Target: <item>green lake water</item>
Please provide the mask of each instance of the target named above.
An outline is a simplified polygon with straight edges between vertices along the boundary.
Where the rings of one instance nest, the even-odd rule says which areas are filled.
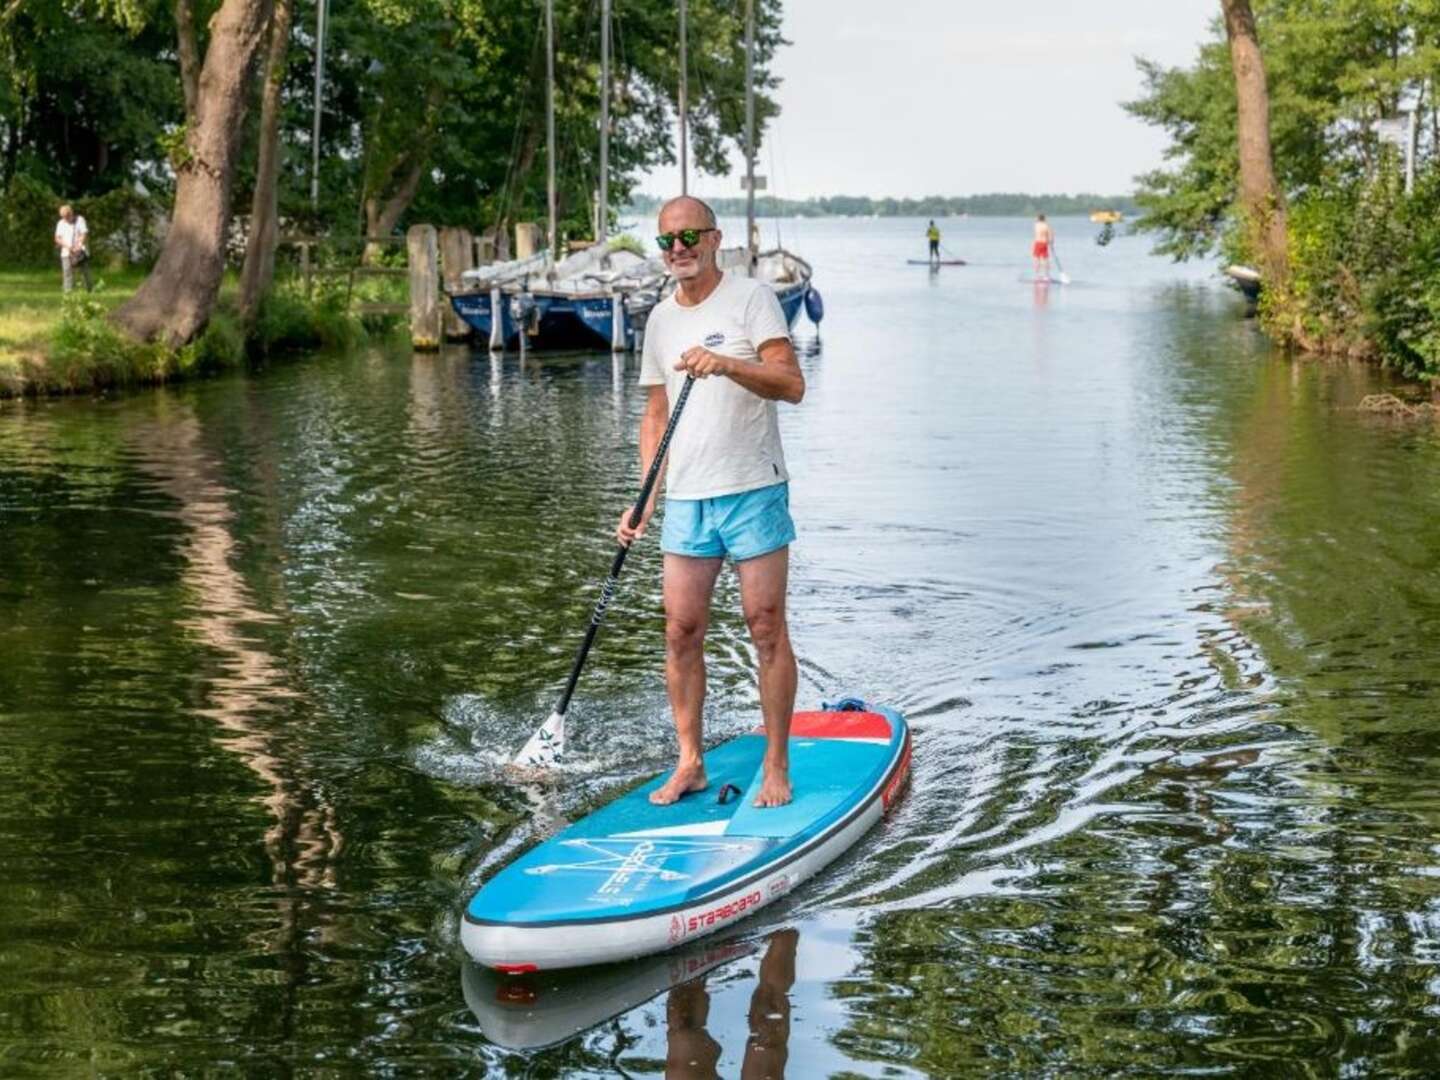
[[[570,713],[576,767],[555,787],[519,786],[498,768],[550,710],[608,563],[614,519],[638,485],[636,360],[374,352],[277,365],[259,374],[110,397],[0,405],[0,1076],[496,1076],[1435,1075],[1440,1047],[1440,427],[1357,412],[1383,373],[1274,355],[1209,269],[1153,260],[1134,237],[1099,248],[1087,221],[1057,223],[1070,287],[1029,285],[1025,220],[944,221],[945,246],[973,263],[932,274],[903,260],[924,255],[924,221],[786,221],[784,242],[814,263],[828,318],[796,328],[810,392],[782,414],[798,528],[790,601],[804,708],[849,693],[896,705],[915,727],[914,786],[881,828],[797,893],[700,949],[571,976],[505,981],[469,967],[458,944],[458,910],[480,879],[539,835],[665,766],[673,748],[662,680],[659,562],[652,541],[634,556]],[[738,734],[758,718],[754,662],[727,572],[710,637],[710,738]]]

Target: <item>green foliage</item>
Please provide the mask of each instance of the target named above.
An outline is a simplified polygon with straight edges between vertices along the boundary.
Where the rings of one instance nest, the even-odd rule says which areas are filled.
[[[1440,227],[1440,197],[1428,176],[1440,158],[1440,120],[1432,90],[1440,79],[1440,4],[1360,0],[1256,0],[1254,5],[1270,95],[1270,132],[1275,173],[1287,201],[1291,283],[1284,292],[1271,288],[1262,293],[1262,323],[1277,340],[1319,350],[1380,359],[1416,376],[1440,372]],[[1170,69],[1141,60],[1146,92],[1128,111],[1169,134],[1168,166],[1139,177],[1140,229],[1156,233],[1158,250],[1182,259],[1219,252],[1231,262],[1254,262],[1236,212],[1238,169],[1234,80],[1222,28],[1217,21],[1191,67]],[[1404,196],[1398,152],[1379,138],[1376,121],[1396,118],[1413,106],[1421,109],[1417,191]]]
[[[628,233],[616,236],[610,239],[607,245],[607,250],[611,252],[624,251],[645,258],[649,257],[649,252],[641,241],[636,237]]]
[[[102,265],[149,265],[159,251],[161,232],[169,215],[163,202],[126,186],[99,196],[75,200],[72,205],[87,220],[92,256]],[[62,200],[41,181],[22,173],[13,177],[0,202],[0,258],[9,267],[33,267],[58,265],[53,240],[58,208]]]
[[[351,312],[342,286],[318,278],[313,296],[308,299],[298,278],[277,282],[264,297],[249,333],[249,347],[255,356],[269,356],[281,353],[323,348],[343,351],[357,347],[366,340],[365,327]]]
[[[100,298],[77,290],[64,297],[62,316],[53,332],[46,358],[44,376],[49,384],[70,390],[94,389],[106,386],[164,380],[172,368],[171,356],[162,346],[137,343],[121,332],[107,317],[107,309]]]
[[[1440,375],[1440,178],[1431,173],[1418,182],[1412,197],[1391,195],[1388,208],[1382,200],[1353,229],[1373,253],[1366,293],[1367,327],[1382,357],[1408,375],[1430,379]]]
[[[1146,86],[1146,96],[1125,106],[1132,114],[1169,132],[1172,142],[1165,155],[1176,164],[1172,168],[1155,170],[1137,178],[1139,187],[1136,199],[1143,213],[1136,228],[1161,235],[1156,250],[1181,260],[1212,253],[1232,228],[1231,213],[1237,184],[1238,158],[1235,129],[1235,92],[1227,53],[1222,46],[1211,45],[1203,50],[1199,61],[1193,69],[1166,69],[1144,60],[1138,61]]]
[[[149,266],[159,253],[163,233],[169,218],[169,207],[163,199],[141,193],[131,186],[125,186],[99,196],[77,200],[76,209],[85,216],[90,236],[90,247],[93,255],[103,263]]]
[[[215,311],[198,339],[178,352],[176,366],[180,373],[209,373],[242,366],[247,358],[245,336],[237,319],[227,311]]]
[[[11,178],[0,201],[0,252],[7,267],[58,265],[53,239],[59,201],[55,194],[42,182],[22,173]]]
[[[284,351],[317,347],[320,343],[315,331],[310,307],[298,290],[276,285],[263,297],[250,331],[251,342],[258,355],[265,356]]]
[[[366,339],[364,324],[351,313],[345,294],[338,288],[319,289],[310,304],[314,333],[321,346],[328,349],[347,350],[358,346]]]
[[[164,182],[157,140],[180,117],[181,95],[175,65],[175,34],[170,4],[147,0],[128,0],[65,4],[27,0],[0,27],[0,186],[7,185],[17,173],[27,173],[69,201],[123,186],[143,177],[152,184]]]

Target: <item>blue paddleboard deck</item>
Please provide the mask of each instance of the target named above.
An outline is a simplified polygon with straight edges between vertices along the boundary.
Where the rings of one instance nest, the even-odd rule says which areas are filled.
[[[795,714],[790,741],[791,803],[764,809],[753,805],[762,781],[763,733],[748,733],[715,747],[704,756],[709,787],[668,806],[653,806],[648,796],[666,780],[663,773],[526,852],[484,885],[466,906],[461,939],[477,962],[512,972],[605,962],[659,951],[730,924],[784,894],[848,848],[884,814],[908,776],[910,739],[907,725],[897,711],[861,705],[847,709]]]

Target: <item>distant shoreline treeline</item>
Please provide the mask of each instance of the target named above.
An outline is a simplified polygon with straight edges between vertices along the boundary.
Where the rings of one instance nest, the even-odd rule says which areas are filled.
[[[1058,215],[1083,214],[1099,209],[1114,209],[1131,216],[1139,211],[1130,195],[989,193],[965,196],[931,196],[920,198],[878,198],[842,195],[795,200],[766,196],[756,198],[756,214],[761,217],[943,217],[967,214],[978,216],[1027,216],[1039,213]],[[746,201],[742,196],[706,200],[720,216],[740,216],[746,212]],[[629,210],[635,213],[653,213],[663,200],[655,195],[637,194],[631,200]]]

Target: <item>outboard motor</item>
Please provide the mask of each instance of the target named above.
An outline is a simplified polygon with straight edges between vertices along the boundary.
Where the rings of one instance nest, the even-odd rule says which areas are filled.
[[[530,329],[527,324],[533,313],[538,309],[534,296],[526,291],[511,296],[509,302],[509,309],[513,322],[516,327],[520,350],[522,357],[526,349],[528,333]]]

